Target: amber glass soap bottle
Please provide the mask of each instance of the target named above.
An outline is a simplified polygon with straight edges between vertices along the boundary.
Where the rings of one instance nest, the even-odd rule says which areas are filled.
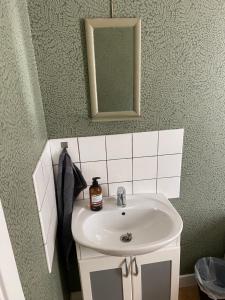
[[[100,177],[93,177],[92,180],[93,181],[92,184],[89,189],[90,201],[90,209],[94,211],[98,211],[102,209],[102,189],[100,185],[98,183],[98,179],[100,179]]]

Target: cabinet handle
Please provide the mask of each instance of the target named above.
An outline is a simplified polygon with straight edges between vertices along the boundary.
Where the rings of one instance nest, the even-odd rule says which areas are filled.
[[[124,277],[128,277],[129,273],[128,264],[127,265],[127,260],[125,257],[124,261],[125,265],[125,272]]]
[[[137,266],[136,256],[133,260],[135,267],[135,273],[134,271],[133,275],[137,276],[139,272],[138,265]]]

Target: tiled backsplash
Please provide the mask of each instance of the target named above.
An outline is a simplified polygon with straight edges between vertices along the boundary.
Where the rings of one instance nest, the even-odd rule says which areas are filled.
[[[57,214],[56,201],[54,180],[53,173],[51,154],[49,145],[48,141],[40,158],[33,174],[33,180],[36,196],[39,215],[41,226],[44,245],[49,272],[51,272],[52,264],[54,253],[55,243],[57,224]]]
[[[57,167],[59,156],[61,152],[61,142],[68,142],[68,151],[72,160],[81,170],[86,180],[88,185],[90,185],[93,177],[97,176],[101,177],[100,183],[103,188],[103,194],[106,196],[116,194],[117,187],[121,185],[125,187],[128,194],[137,193],[163,193],[169,198],[175,198],[179,197],[180,191],[180,184],[183,138],[184,129],[175,129],[171,130],[112,135],[59,139],[50,140],[51,153],[55,172],[57,172]],[[80,196],[80,198],[88,198],[88,188]]]

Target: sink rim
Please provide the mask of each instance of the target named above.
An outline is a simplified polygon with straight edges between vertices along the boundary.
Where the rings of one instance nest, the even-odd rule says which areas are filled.
[[[116,199],[112,197],[105,197],[105,202],[103,206],[103,210],[97,212],[93,212],[88,208],[89,200],[80,200],[76,201],[74,207],[73,211],[71,227],[73,236],[76,242],[77,242],[83,246],[93,249],[99,252],[107,255],[122,256],[136,255],[148,253],[155,251],[169,244],[177,238],[181,234],[183,227],[183,222],[180,216],[176,210],[165,196],[161,194],[140,194],[136,195],[127,195],[127,207],[116,207]],[[103,243],[98,245],[98,244],[84,236],[86,235],[74,229],[83,226],[79,224],[81,223],[90,216],[96,216],[100,214],[110,213],[110,211],[117,212],[127,211],[133,209],[138,208],[145,210],[146,207],[152,208],[156,207],[152,204],[156,204],[158,210],[162,211],[167,214],[170,219],[175,221],[173,223],[174,227],[170,234],[166,237],[153,242],[149,242],[137,244],[124,243],[120,245],[122,247],[118,247],[118,245],[114,246],[112,244],[105,246],[103,240]],[[140,202],[142,202],[141,208],[140,207]],[[82,231],[82,228],[79,229]]]

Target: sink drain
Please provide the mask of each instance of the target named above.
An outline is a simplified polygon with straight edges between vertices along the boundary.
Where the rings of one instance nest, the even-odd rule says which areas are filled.
[[[131,241],[132,239],[132,233],[128,233],[121,235],[120,239],[121,241],[126,243]]]

